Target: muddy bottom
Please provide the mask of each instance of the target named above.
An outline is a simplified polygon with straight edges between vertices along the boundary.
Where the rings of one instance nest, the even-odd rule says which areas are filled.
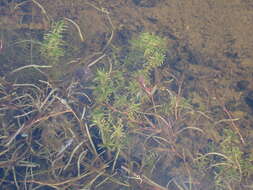
[[[178,190],[217,189],[251,189],[253,181],[252,152],[253,135],[252,131],[253,95],[253,36],[253,2],[249,0],[212,1],[206,0],[97,0],[93,1],[73,0],[37,1],[31,2],[12,0],[5,0],[0,3],[0,67],[1,97],[0,101],[1,113],[1,139],[0,171],[1,175],[0,188],[5,189],[72,189],[78,188],[97,189],[159,189]],[[142,32],[148,32],[163,38],[167,43],[164,63],[150,72],[150,83],[140,85],[143,91],[149,92],[154,88],[154,97],[149,96],[142,108],[148,112],[150,107],[155,107],[153,115],[145,113],[142,119],[128,118],[140,122],[141,129],[131,129],[128,145],[120,154],[116,150],[110,151],[99,147],[103,140],[101,133],[93,128],[90,112],[98,106],[94,96],[94,86],[90,85],[95,80],[98,69],[112,71],[123,68],[126,62],[144,62],[131,50],[131,39],[136,39]],[[51,21],[65,20],[66,26],[63,37],[65,55],[59,59],[61,64],[50,65],[53,69],[38,67],[34,70],[23,69],[16,71],[15,69],[28,65],[48,65],[38,48],[44,34],[50,30]],[[35,90],[20,90],[17,84],[36,84]],[[23,93],[32,95],[27,104],[20,97]],[[137,64],[134,68],[129,66],[129,74],[139,68]],[[116,108],[107,105],[106,109],[117,112]],[[115,170],[115,157],[121,161]],[[23,125],[25,129],[16,136],[15,134]],[[16,115],[26,115],[23,120]],[[91,134],[87,133],[88,127],[92,128]],[[36,106],[37,111],[29,115]],[[109,105],[116,98],[112,96]],[[36,105],[23,109],[29,104]],[[137,76],[128,80],[138,80]],[[92,137],[95,144],[90,143]],[[147,131],[146,126],[152,126]]]

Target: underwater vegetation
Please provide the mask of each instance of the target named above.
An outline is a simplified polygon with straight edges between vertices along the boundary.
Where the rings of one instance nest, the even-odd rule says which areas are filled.
[[[33,72],[40,73],[40,77],[36,80],[21,83],[4,76],[0,76],[0,119],[1,123],[0,134],[0,187],[23,189],[101,189],[157,189],[161,190],[176,189],[184,190],[211,189],[223,190],[228,189],[238,189],[243,182],[248,188],[252,174],[252,154],[245,154],[243,150],[244,139],[233,124],[236,120],[232,118],[215,120],[215,113],[205,110],[205,106],[198,108],[191,104],[193,100],[184,94],[183,78],[179,72],[172,72],[168,56],[168,40],[160,35],[149,32],[142,32],[131,38],[127,47],[115,47],[111,36],[105,51],[96,53],[89,58],[87,62],[84,58],[69,57],[67,61],[63,59],[67,53],[68,35],[70,28],[66,26],[66,19],[53,23],[48,31],[44,31],[43,38],[33,50],[37,54],[41,54],[37,63],[46,63],[46,69],[38,65],[33,66]],[[68,68],[77,68],[79,75],[91,75],[88,77],[78,77],[73,74],[65,78],[65,73],[57,74],[58,68],[62,68],[61,72],[69,72]],[[218,132],[219,140],[215,139],[211,134],[218,124],[220,128]],[[10,73],[23,73],[30,65],[15,70]],[[57,75],[57,83],[53,77]],[[51,71],[51,75],[46,74]]]
[[[61,58],[64,54],[64,50],[63,46],[64,46],[63,34],[66,29],[66,26],[63,20],[57,22],[54,22],[52,25],[51,30],[47,33],[45,33],[41,46],[40,50],[42,55],[50,64],[54,64],[58,63],[60,56]]]

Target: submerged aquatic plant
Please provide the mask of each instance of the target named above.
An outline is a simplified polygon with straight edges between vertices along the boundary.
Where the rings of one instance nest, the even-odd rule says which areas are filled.
[[[145,61],[143,65],[143,72],[146,73],[150,72],[153,69],[157,68],[157,67],[162,65],[164,61],[165,57],[166,49],[166,44],[167,46],[166,40],[156,35],[146,32],[140,34],[139,38],[136,39],[131,42],[133,50],[136,51],[140,51],[142,55],[145,59]]]
[[[64,50],[62,46],[64,45],[63,34],[66,28],[64,21],[60,21],[53,23],[51,29],[48,33],[44,34],[44,39],[41,45],[41,49],[40,50],[42,55],[49,63],[50,64],[54,64],[58,63],[60,57],[64,56]]]
[[[138,53],[139,59],[145,60],[140,67],[135,61],[130,62],[126,60],[122,66],[119,62],[115,61],[113,67],[108,71],[104,68],[99,68],[93,81],[93,93],[95,101],[95,104],[91,112],[93,125],[98,128],[102,142],[99,146],[105,148],[114,155],[113,168],[114,169],[118,158],[124,153],[122,151],[126,150],[129,145],[133,131],[146,125],[152,124],[152,122],[146,122],[147,118],[145,117],[146,105],[151,103],[154,107],[153,99],[152,97],[156,90],[156,86],[150,88],[150,79],[149,77],[151,72],[163,63],[165,56],[165,48],[166,44],[163,39],[155,35],[148,33],[142,33],[137,39],[132,41],[131,50],[140,52]],[[135,70],[129,69],[132,66],[139,68]],[[146,158],[144,162],[149,162]]]
[[[236,185],[240,184],[243,178],[247,176],[252,175],[253,171],[252,163],[252,158],[244,158],[243,153],[238,145],[240,143],[240,139],[238,137],[233,131],[228,129],[223,129],[224,136],[223,140],[218,146],[212,147],[211,152],[201,156],[197,159],[196,165],[201,166],[202,170],[206,168],[212,168],[213,176],[214,174],[215,189],[219,190],[234,189],[236,188]]]

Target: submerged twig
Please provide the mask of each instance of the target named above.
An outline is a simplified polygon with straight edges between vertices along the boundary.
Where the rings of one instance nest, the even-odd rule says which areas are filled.
[[[79,143],[77,146],[76,146],[72,152],[70,157],[66,165],[63,169],[64,170],[68,167],[75,153],[78,149],[84,142]]]
[[[78,24],[71,19],[65,17],[65,21],[66,20],[73,24],[76,28],[78,30],[79,36],[81,40],[81,42],[84,42],[85,40],[83,36],[82,32]]]
[[[24,69],[31,68],[39,69],[40,68],[52,68],[52,66],[48,65],[27,65],[16,69],[9,73],[11,73],[12,74],[16,72],[20,71]]]
[[[72,112],[72,111],[68,109],[60,112],[58,112],[49,114],[45,116],[43,116],[40,114],[37,115],[34,119],[30,120],[26,123],[24,124],[13,134],[5,145],[5,146],[9,146],[13,141],[16,137],[16,136],[26,129],[28,129],[34,125],[35,124],[40,122],[44,120],[47,120],[48,118],[63,114],[65,113]]]
[[[139,180],[140,183],[144,183],[149,185],[153,187],[158,190],[169,190],[169,189],[158,184],[143,174],[141,176],[132,171],[126,167],[124,166],[122,166],[123,171],[124,170],[131,175],[135,176],[134,177],[133,179],[135,179]]]
[[[224,103],[223,104],[219,97],[216,95],[216,98],[221,106],[222,106],[223,111],[225,112],[232,124],[232,126],[238,135],[241,141],[244,145],[246,145],[245,141],[241,134],[239,129],[236,125],[234,121],[235,121],[235,120],[232,115],[227,109]]]

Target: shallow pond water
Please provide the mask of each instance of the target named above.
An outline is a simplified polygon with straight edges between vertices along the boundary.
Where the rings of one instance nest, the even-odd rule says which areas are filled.
[[[0,4],[0,115],[1,126],[0,137],[0,189],[133,189],[158,190],[162,189],[175,190],[252,189],[253,163],[252,145],[253,141],[252,125],[253,99],[253,38],[251,34],[253,30],[253,2],[245,0],[216,1],[202,0],[102,0],[88,1],[79,0],[31,1],[3,0]],[[132,47],[133,41],[145,32],[158,36],[167,44],[163,64],[149,70],[148,77],[144,78],[138,70],[145,70],[145,56]],[[46,34],[52,33],[52,22],[64,21],[65,25],[62,31],[61,47],[64,54],[58,58],[55,64],[51,64],[49,54],[45,56],[40,49]],[[107,93],[108,101],[103,101],[99,94]],[[104,113],[101,123],[94,121],[95,115],[98,119]],[[69,144],[63,144],[71,139]],[[98,128],[103,124],[104,128]],[[106,137],[112,141],[106,141]]]

